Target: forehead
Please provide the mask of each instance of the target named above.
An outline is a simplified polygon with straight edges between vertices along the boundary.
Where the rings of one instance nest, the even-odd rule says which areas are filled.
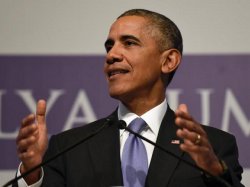
[[[125,16],[116,20],[112,25],[110,29],[109,34],[110,37],[114,37],[117,35],[126,35],[128,34],[139,35],[148,31],[148,20],[142,17],[138,16]]]

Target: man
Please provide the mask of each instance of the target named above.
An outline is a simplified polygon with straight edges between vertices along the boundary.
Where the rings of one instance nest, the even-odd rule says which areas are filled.
[[[182,55],[182,39],[180,31],[174,23],[164,16],[154,12],[140,9],[126,11],[115,21],[111,27],[105,46],[107,52],[104,70],[108,84],[110,96],[120,101],[118,108],[109,118],[113,121],[123,120],[128,124],[138,117],[144,120],[147,126],[139,133],[184,159],[195,164],[215,176],[219,176],[234,186],[244,186],[240,183],[242,168],[238,162],[238,153],[234,136],[213,128],[202,126],[193,119],[189,113],[186,105],[180,105],[175,113],[168,107],[165,95],[165,91],[181,61]],[[158,187],[169,186],[173,187],[186,186],[190,187],[201,186],[224,186],[220,182],[189,166],[181,161],[166,154],[162,151],[143,141],[146,152],[147,164],[146,178],[141,181],[141,172],[134,168],[134,181],[125,182],[130,172],[126,173],[123,168],[123,154],[126,154],[126,142],[130,136],[127,131],[119,130],[116,124],[113,123],[94,137],[46,165],[25,178],[20,184],[25,180],[28,185],[59,186],[120,186],[126,183],[127,187],[137,184],[143,186]],[[37,113],[24,118],[17,139],[18,155],[22,162],[19,171],[23,173],[41,162],[45,154],[45,159],[50,157],[69,145],[84,137],[107,123],[107,119],[102,119],[85,126],[67,131],[52,137],[47,150],[47,134],[45,120],[46,101],[40,100],[37,105]],[[180,141],[181,145],[173,144],[172,140]],[[37,125],[33,124],[36,119]]]

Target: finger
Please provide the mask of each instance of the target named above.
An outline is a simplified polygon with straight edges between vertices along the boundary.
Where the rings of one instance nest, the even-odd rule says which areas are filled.
[[[197,131],[198,124],[197,126],[194,121],[186,119],[181,117],[177,117],[175,120],[177,126],[179,126],[179,127],[188,129],[192,131]]]
[[[37,104],[36,113],[36,119],[38,124],[43,124],[45,123],[46,111],[46,101],[44,100],[39,100]]]
[[[194,144],[194,142],[188,139],[185,139],[181,145],[182,146],[180,146],[182,150],[187,152],[190,153],[196,153],[201,152],[204,148],[206,146],[202,146]]]
[[[186,138],[180,146],[180,148],[181,150],[190,154],[191,153],[198,152],[199,147],[195,145],[194,144],[193,142],[187,139]]]
[[[209,147],[203,146],[198,146],[194,144],[192,144],[194,143],[188,140],[185,140],[184,143],[183,142],[180,146],[181,150],[190,154],[197,154],[198,157],[198,155],[201,156],[204,154],[207,155],[205,154],[209,153],[210,149]]]
[[[18,153],[26,152],[27,150],[31,150],[30,149],[35,142],[36,142],[37,138],[35,136],[31,136],[25,139],[20,140],[17,145],[17,149]]]
[[[176,133],[178,137],[184,140],[183,142],[184,142],[186,146],[192,146],[205,148],[210,149],[212,149],[212,147],[208,139],[206,134],[202,135],[201,134],[199,138],[198,138],[198,134],[193,132],[191,132],[186,129],[178,129]],[[198,140],[199,139],[199,142]]]
[[[190,131],[192,131],[199,134],[204,135],[205,135],[205,131],[204,130],[201,126],[200,124],[193,120],[189,120],[179,117],[177,117],[175,121],[176,125],[180,127],[180,128],[187,129]]]
[[[22,120],[21,123],[21,128],[23,128],[27,126],[32,124],[33,122],[34,124],[35,119],[35,115],[33,114],[31,114],[29,115]]]
[[[189,113],[188,110],[188,108],[186,104],[180,104],[178,108],[179,110],[185,113]]]
[[[194,145],[197,140],[197,136],[198,134],[194,132],[190,131],[186,129],[178,129],[176,134],[177,134],[178,137],[182,139],[191,141]],[[200,136],[200,144],[202,140],[201,141],[202,136]]]
[[[21,140],[22,139],[24,139],[30,136],[38,134],[38,129],[37,125],[33,124],[30,125],[20,129],[16,140],[17,142]]]
[[[186,104],[180,104],[175,112],[177,118],[178,117],[183,118],[189,120],[193,120],[192,116],[189,114],[188,108]]]
[[[186,143],[181,144],[180,147],[181,150],[190,154],[193,153],[191,154],[195,153],[199,153],[201,148],[192,144],[193,143],[189,141],[189,142],[185,144]]]
[[[23,161],[28,160],[30,160],[35,154],[35,152],[33,151],[25,151],[27,152],[22,152],[18,153],[18,155],[19,159]]]

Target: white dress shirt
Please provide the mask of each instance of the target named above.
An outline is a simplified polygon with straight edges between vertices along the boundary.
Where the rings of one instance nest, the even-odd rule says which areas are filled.
[[[141,118],[147,123],[148,127],[143,130],[140,134],[146,138],[154,142],[156,142],[160,126],[164,116],[167,109],[167,105],[166,98],[162,103],[153,108],[145,113],[143,115],[139,116],[131,112],[121,103],[119,103],[118,114],[118,118],[119,120],[123,120],[125,121],[127,125],[136,118],[139,117]],[[120,155],[122,155],[123,148],[127,138],[128,138],[129,132],[128,132],[124,130],[120,130]],[[147,153],[148,159],[148,164],[150,163],[152,156],[154,148],[154,146],[143,140]]]
[[[118,112],[118,118],[119,120],[123,120],[128,124],[133,120],[138,117],[142,118],[147,124],[149,126],[143,130],[140,134],[145,137],[154,142],[156,142],[160,126],[164,116],[167,109],[167,105],[166,98],[162,103],[143,114],[143,115],[139,116],[131,112],[121,103],[119,103]],[[42,168],[41,176],[40,180],[32,185],[28,186],[24,179],[20,179],[18,182],[18,186],[21,187],[40,187],[42,183],[44,174]],[[124,146],[126,140],[129,134],[130,133],[124,130],[120,130],[120,155],[122,155],[122,153]],[[148,159],[148,163],[150,163],[152,156],[154,148],[154,146],[144,141],[142,142],[144,143],[147,153]],[[17,176],[20,175],[20,168],[21,164],[20,164],[18,169]]]

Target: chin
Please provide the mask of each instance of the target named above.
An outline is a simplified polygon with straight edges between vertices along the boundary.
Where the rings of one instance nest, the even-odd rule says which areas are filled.
[[[109,93],[110,97],[111,97],[118,100],[123,101],[128,100],[132,96],[136,95],[134,93],[135,90],[130,87],[129,88],[126,84],[123,84],[119,85],[115,85],[109,86],[109,91],[108,89]],[[122,85],[124,86],[121,86]]]
[[[110,97],[115,98],[113,99],[118,99],[119,101],[120,95],[118,93],[114,92],[109,92]]]
[[[118,100],[122,100],[122,98],[124,98],[126,94],[123,92],[125,91],[123,91],[119,89],[120,90],[114,89],[109,89],[109,93],[110,97],[111,97]]]

